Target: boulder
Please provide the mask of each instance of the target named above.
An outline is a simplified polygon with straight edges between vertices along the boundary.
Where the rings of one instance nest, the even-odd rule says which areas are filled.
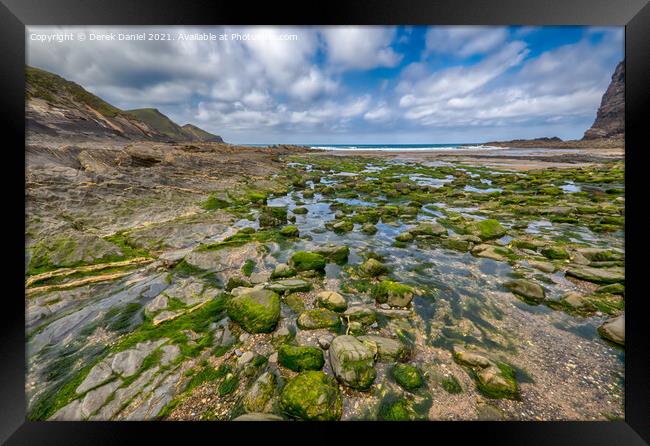
[[[360,390],[364,390],[368,389],[376,378],[376,371],[374,368],[374,352],[366,345],[353,336],[343,335],[335,338],[332,342],[329,349],[330,362],[335,375],[339,381],[350,387]]]
[[[288,238],[292,238],[299,237],[299,230],[296,226],[292,225],[289,225],[284,227],[279,231],[280,235],[281,235]]]
[[[425,223],[421,223],[417,226],[408,230],[408,232],[414,236],[441,236],[447,234],[447,229],[439,223],[435,222],[427,222]]]
[[[350,307],[343,313],[343,317],[351,322],[357,322],[365,326],[370,325],[376,322],[376,312],[371,308],[359,305]]]
[[[359,270],[360,274],[367,277],[377,277],[386,274],[390,271],[387,266],[375,259],[371,258],[364,262],[360,265]]]
[[[339,246],[330,244],[323,247],[318,248],[315,252],[321,255],[327,259],[338,264],[346,262],[349,255],[349,246]]]
[[[326,259],[320,254],[314,252],[300,251],[296,251],[292,256],[290,260],[289,265],[297,271],[308,271],[312,270],[319,271],[324,271],[326,264]]]
[[[339,315],[336,313],[324,308],[308,310],[302,312],[297,319],[297,323],[298,327],[304,330],[308,330],[326,328],[336,328],[340,326],[340,322]]]
[[[286,384],[280,398],[280,406],[284,413],[292,417],[305,420],[334,421],[340,419],[342,414],[342,399],[335,379],[320,371],[306,371],[300,373]]]
[[[340,294],[336,292],[332,291],[322,291],[315,296],[319,305],[320,306],[329,310],[337,312],[345,311],[347,308],[347,303],[344,297]]]
[[[374,224],[370,223],[364,223],[361,228],[362,232],[369,235],[373,235],[377,233],[377,228]]]
[[[232,297],[228,303],[228,315],[232,320],[236,322],[246,331],[250,333],[269,333],[274,330],[280,317],[280,299],[277,293],[270,290],[258,289],[243,293],[238,296]]]
[[[380,336],[372,335],[367,335],[363,336],[359,336],[358,339],[365,344],[370,347],[378,361],[385,362],[389,362],[402,361],[406,359],[408,355],[408,352],[403,343],[398,340]]]
[[[545,293],[543,288],[538,284],[526,279],[515,279],[504,284],[505,287],[515,294],[533,302],[542,302],[545,298]]]
[[[296,275],[296,271],[288,265],[284,263],[279,263],[281,264],[276,265],[270,277],[272,279],[288,278]]]
[[[495,239],[503,237],[506,233],[506,229],[495,219],[485,219],[487,220],[482,220],[471,223],[467,228],[471,234],[475,235],[481,238],[482,241]]]
[[[566,271],[566,275],[590,282],[607,284],[611,283],[624,282],[625,278],[625,270],[621,267],[601,268],[597,268],[586,266],[581,266],[577,267],[571,268]]]
[[[273,396],[275,390],[276,378],[274,374],[267,371],[258,377],[244,396],[242,402],[245,410],[250,413],[254,413],[265,412],[269,403]]]
[[[281,346],[278,351],[278,363],[285,367],[296,372],[299,372],[307,370],[321,370],[324,364],[324,358],[322,350],[318,347],[304,346],[294,346],[285,344]]]
[[[285,279],[277,281],[271,283],[266,286],[266,289],[271,290],[280,294],[298,292],[309,291],[312,287],[311,283],[301,279]]]
[[[403,388],[407,390],[412,391],[422,386],[423,384],[423,379],[418,369],[414,366],[407,364],[401,364],[397,363],[391,370],[391,373],[396,382]]]
[[[625,316],[626,315],[622,314],[618,316],[607,320],[598,328],[598,334],[605,339],[623,346],[625,345]]]
[[[414,292],[412,287],[389,280],[383,280],[379,283],[372,287],[371,293],[373,298],[379,303],[386,303],[391,306],[402,307],[408,306],[413,298]]]

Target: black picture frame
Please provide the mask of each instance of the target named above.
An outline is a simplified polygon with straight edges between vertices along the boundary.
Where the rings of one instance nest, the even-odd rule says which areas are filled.
[[[643,254],[649,252],[643,241],[643,230],[648,221],[644,214],[647,186],[644,182],[644,150],[648,150],[644,120],[650,100],[650,6],[647,0],[549,0],[545,1],[523,0],[492,1],[470,0],[350,1],[262,3],[210,1],[119,0],[0,0],[0,43],[3,59],[0,65],[0,121],[4,128],[2,143],[2,181],[5,210],[2,220],[8,226],[3,242],[4,277],[3,322],[0,326],[0,441],[15,445],[66,444],[113,444],[133,441],[164,442],[232,441],[240,440],[296,442],[347,441],[356,433],[364,442],[390,439],[406,441],[474,441],[484,443],[539,445],[545,444],[642,445],[650,441],[650,387],[648,331],[646,325],[648,295],[642,294]],[[24,183],[24,99],[25,25],[119,25],[177,24],[195,25],[210,24],[391,24],[570,25],[625,26],[626,92],[626,215],[625,232],[627,291],[626,314],[627,327],[625,401],[625,421],[595,422],[434,422],[399,424],[355,422],[337,423],[282,423],[36,422],[26,422],[24,392],[25,356],[23,259],[25,242],[18,234],[24,227],[24,197],[20,192],[21,175]]]

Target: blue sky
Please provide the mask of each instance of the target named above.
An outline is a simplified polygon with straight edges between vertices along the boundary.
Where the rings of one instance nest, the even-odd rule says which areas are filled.
[[[234,143],[373,144],[454,143],[555,136],[565,139],[579,138],[591,124],[615,67],[624,55],[623,28],[567,27],[481,27],[477,26],[387,27],[281,27],[258,27],[27,27],[28,64],[49,70],[74,81],[122,109],[156,107],[180,124],[191,122]],[[93,34],[153,32],[170,33],[173,41],[89,41],[43,42],[31,40],[31,33],[45,34],[58,32]],[[227,40],[209,41],[176,40],[178,36],[207,32],[229,36]],[[235,33],[257,37],[250,40],[231,39]]]

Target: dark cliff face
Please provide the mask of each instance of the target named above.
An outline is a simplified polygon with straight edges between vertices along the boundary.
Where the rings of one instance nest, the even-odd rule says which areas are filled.
[[[585,132],[583,139],[590,139],[616,137],[623,137],[625,128],[624,111],[624,107],[625,97],[624,93],[625,89],[625,68],[624,61],[621,61],[616,68],[609,86],[602,98],[601,104],[598,110],[596,118],[592,127]]]

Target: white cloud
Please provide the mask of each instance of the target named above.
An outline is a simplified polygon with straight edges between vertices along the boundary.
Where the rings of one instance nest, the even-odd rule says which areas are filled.
[[[395,28],[376,27],[370,26],[354,27],[347,26],[343,27],[326,27],[321,30],[326,44],[328,60],[339,69],[369,69],[377,67],[393,67],[401,61],[402,55],[398,54],[390,47],[396,32]]]
[[[425,55],[432,53],[451,54],[464,57],[473,56],[471,55],[489,53],[504,44],[508,36],[508,32],[505,27],[487,26],[444,26],[440,27],[432,27],[427,30],[425,41]]]

